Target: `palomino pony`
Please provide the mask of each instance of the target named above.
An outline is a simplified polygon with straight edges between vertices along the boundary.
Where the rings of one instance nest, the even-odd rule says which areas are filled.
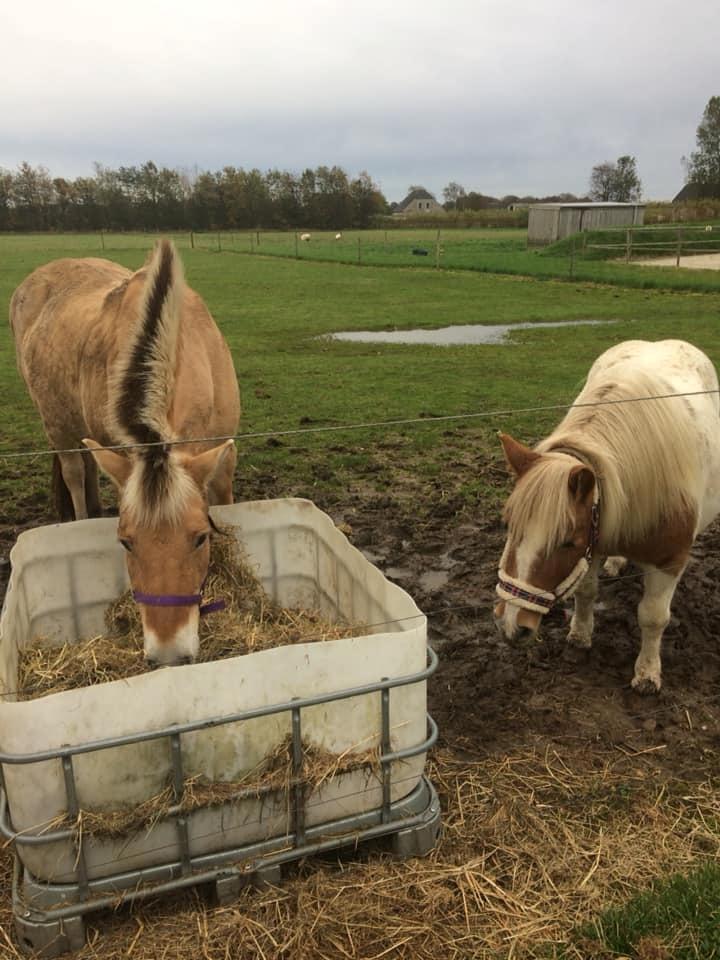
[[[500,566],[496,621],[508,639],[536,635],[542,616],[555,602],[576,594],[568,640],[583,649],[591,647],[594,603],[601,557],[616,555],[630,559],[644,571],[644,593],[637,612],[642,640],[631,686],[642,693],[657,692],[661,684],[661,638],[670,616],[670,605],[677,584],[687,564],[694,539],[720,511],[720,406],[717,375],[710,360],[692,344],[669,339],[661,342],[628,341],[612,347],[595,361],[575,405],[552,433],[532,450],[506,435],[501,435],[505,456],[518,481],[505,506],[508,535]],[[672,398],[632,400],[680,394]]]
[[[153,664],[170,664],[191,661],[198,653],[198,622],[209,561],[209,504],[232,502],[232,480],[236,456],[233,440],[167,445],[178,439],[235,435],[240,413],[238,386],[229,349],[200,297],[184,284],[181,264],[170,241],[159,242],[145,267],[135,273],[103,259],[57,260],[37,269],[17,288],[10,305],[10,320],[16,344],[18,366],[43,422],[49,443],[56,451],[85,445],[91,453],[68,452],[57,455],[56,470],[63,520],[101,514],[96,464],[111,478],[119,492],[118,538],[125,549],[131,584],[142,615],[145,656]],[[119,444],[141,444],[122,453],[103,448]]]

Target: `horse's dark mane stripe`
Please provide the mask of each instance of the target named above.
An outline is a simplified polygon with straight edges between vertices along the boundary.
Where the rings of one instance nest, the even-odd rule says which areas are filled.
[[[149,275],[152,286],[143,297],[143,310],[139,320],[134,343],[131,347],[126,367],[119,381],[115,397],[115,414],[118,425],[134,442],[158,444],[169,438],[162,435],[157,426],[149,423],[148,411],[154,375],[153,362],[157,342],[161,334],[161,323],[163,308],[174,281],[174,251],[169,240],[161,240],[146,273],[146,285]],[[155,446],[139,450],[136,455],[141,465],[141,490],[146,507],[153,515],[169,496],[172,480],[172,468],[167,446]]]
[[[173,250],[169,241],[161,240],[156,255],[159,259],[152,288],[145,302],[145,310],[140,319],[136,339],[131,351],[127,366],[120,382],[116,398],[116,414],[117,422],[135,442],[142,443],[160,442],[164,439],[156,429],[144,422],[143,413],[147,406],[149,388],[151,384],[152,368],[150,363],[153,353],[153,348],[158,336],[163,305],[170,289],[173,273]],[[154,452],[150,450],[144,453],[151,456]],[[152,459],[157,459],[157,450]]]

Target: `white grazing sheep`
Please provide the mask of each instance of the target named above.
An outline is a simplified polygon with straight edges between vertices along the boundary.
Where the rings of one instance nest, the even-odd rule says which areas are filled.
[[[311,237],[311,233],[305,233],[301,234],[300,239],[303,241],[310,241]]]

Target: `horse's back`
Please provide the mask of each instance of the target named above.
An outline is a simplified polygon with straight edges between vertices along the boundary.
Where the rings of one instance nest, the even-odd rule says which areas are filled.
[[[16,290],[11,302],[10,320],[16,345],[18,367],[42,419],[49,439],[54,445],[73,446],[86,435],[105,443],[113,442],[107,410],[108,388],[120,359],[132,342],[145,295],[147,267],[134,272],[106,259],[60,259],[35,269]],[[238,388],[229,348],[200,296],[181,281],[183,291],[181,312],[177,316],[180,341],[172,421],[179,434],[233,433],[239,417]]]
[[[614,379],[620,377],[631,377],[635,370],[656,381],[659,386],[666,385],[677,393],[718,389],[718,380],[714,366],[707,356],[695,346],[685,341],[669,339],[660,341],[629,340],[615,345],[603,353],[594,363],[588,375],[587,384],[591,385],[601,379]],[[709,394],[707,400],[717,411],[719,407],[718,394]]]
[[[680,340],[628,341],[615,345],[598,358],[590,371],[583,394],[595,392],[605,384],[623,381],[637,386],[632,392],[639,397],[650,395],[675,398],[664,402],[671,404],[674,441],[667,432],[661,436],[659,455],[666,451],[669,444],[678,448],[687,443],[685,460],[695,462],[695,492],[698,514],[697,530],[703,529],[720,511],[720,400],[717,374],[714,365],[704,353],[692,344]],[[640,407],[636,415],[628,418],[638,431],[645,428]]]
[[[103,297],[125,283],[133,273],[118,264],[99,258],[75,259],[66,258],[56,260],[37,268],[18,287],[12,297],[10,307],[10,322],[20,359],[26,337],[42,328],[42,338],[60,336],[66,343],[68,335],[72,344],[74,329],[82,326],[88,311],[81,308],[84,301],[90,308],[90,320],[102,301]],[[56,329],[62,323],[63,330]]]

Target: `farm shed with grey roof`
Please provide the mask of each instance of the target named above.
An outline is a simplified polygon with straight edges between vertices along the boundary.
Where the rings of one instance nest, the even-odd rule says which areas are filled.
[[[643,225],[645,205],[636,203],[598,202],[585,203],[548,203],[531,205],[529,209],[528,238],[528,245],[545,245],[553,243],[572,234],[584,231]]]

